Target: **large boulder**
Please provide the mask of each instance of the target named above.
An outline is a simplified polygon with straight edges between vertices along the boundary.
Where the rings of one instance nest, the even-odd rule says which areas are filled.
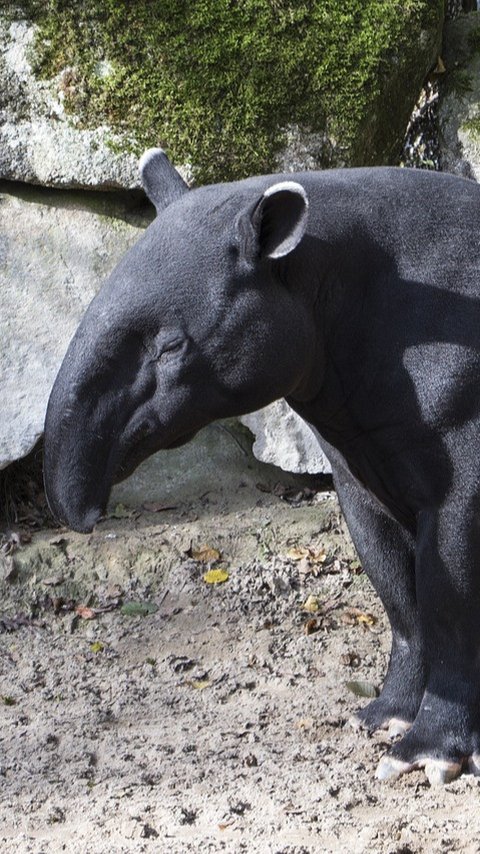
[[[85,309],[109,271],[138,236],[143,219],[129,210],[129,201],[109,201],[99,194],[92,203],[86,194],[18,188],[12,184],[0,183],[0,394],[2,415],[0,419],[0,469],[29,452],[42,434],[47,402],[51,388],[69,342]]]
[[[327,473],[331,471],[331,467],[320,446],[316,430],[293,411],[284,400],[280,400],[260,410],[245,416],[240,420],[250,429],[254,436],[253,452],[256,458],[263,462],[275,465],[287,471],[298,473]]]
[[[473,12],[448,22],[445,27],[443,59],[446,71],[440,88],[439,120],[440,163],[442,170],[480,181],[480,12]]]
[[[12,135],[19,124],[20,141],[5,135],[3,143],[12,154],[28,145],[27,124],[31,122],[35,151],[50,150],[45,138],[56,138],[59,164],[64,163],[63,145],[73,145],[64,114],[78,131],[93,130],[93,137],[85,136],[87,158],[92,162],[92,179],[82,167],[59,169],[59,182],[129,183],[136,178],[128,156],[102,179],[99,175],[111,131],[113,146],[137,153],[152,145],[163,144],[177,164],[191,164],[197,182],[234,179],[255,173],[289,169],[397,162],[406,125],[425,77],[438,57],[444,13],[444,0],[382,0],[351,0],[347,4],[329,0],[311,0],[305,3],[222,3],[178,4],[174,13],[167,14],[161,0],[138,0],[134,3],[103,4],[95,0],[74,0],[70,3],[19,0],[16,5],[36,27],[9,20],[10,46],[4,53],[4,69],[0,84]],[[27,156],[32,163],[29,175],[45,183],[41,154]],[[56,180],[54,167],[46,171],[49,184]]]
[[[132,153],[114,151],[114,145],[120,141],[108,126],[102,125],[92,128],[77,127],[79,121],[65,114],[64,91],[69,72],[66,68],[51,80],[40,81],[35,78],[32,68],[32,49],[36,29],[26,21],[7,22],[0,14],[0,177],[20,181],[58,187],[129,188],[139,187],[137,159]]]

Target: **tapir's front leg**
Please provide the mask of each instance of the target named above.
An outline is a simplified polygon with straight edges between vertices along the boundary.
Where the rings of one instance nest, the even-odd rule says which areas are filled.
[[[394,777],[416,767],[424,767],[430,782],[446,782],[454,778],[465,768],[480,775],[480,528],[479,523],[480,497],[467,499],[454,493],[438,511],[427,510],[419,514],[416,556],[417,599],[428,671],[426,689],[416,718],[412,727],[381,762],[377,774],[382,779]]]
[[[359,483],[339,459],[336,465],[333,459],[335,484],[344,515],[363,566],[385,607],[392,628],[392,644],[390,660],[381,695],[358,713],[354,721],[370,731],[386,728],[392,736],[406,731],[415,719],[424,692],[426,678],[424,653],[419,624],[415,585],[415,557],[414,538],[397,522],[386,513],[378,502]],[[329,455],[335,458],[338,453],[334,452]]]

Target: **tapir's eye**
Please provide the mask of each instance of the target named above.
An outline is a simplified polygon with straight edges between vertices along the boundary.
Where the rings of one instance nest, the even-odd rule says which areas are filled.
[[[177,339],[166,344],[163,347],[159,357],[162,358],[166,356],[172,355],[182,350],[185,343],[185,339],[183,338],[181,339]]]
[[[153,361],[165,363],[178,357],[186,349],[187,343],[187,338],[183,336],[170,337],[160,334],[157,338],[145,343],[145,347]]]

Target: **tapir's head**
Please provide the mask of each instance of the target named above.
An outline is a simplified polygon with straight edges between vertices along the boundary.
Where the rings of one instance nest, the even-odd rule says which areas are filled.
[[[45,481],[47,498],[54,515],[77,531],[89,531],[103,512],[113,483],[128,475],[144,459],[155,451],[183,444],[203,426],[217,418],[246,413],[299,389],[311,364],[312,320],[293,274],[301,253],[300,242],[305,232],[308,206],[305,190],[298,183],[269,177],[189,190],[160,149],[147,152],[141,160],[142,183],[158,214],[136,245],[123,258],[88,309],[68,350],[51,393],[45,425]]]

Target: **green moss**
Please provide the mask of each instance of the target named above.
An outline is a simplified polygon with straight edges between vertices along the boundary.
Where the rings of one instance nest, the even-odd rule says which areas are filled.
[[[470,32],[468,38],[468,45],[471,53],[480,53],[480,26],[475,26]]]
[[[339,160],[358,162],[367,160],[358,136],[366,138],[372,160],[389,160],[392,144],[406,124],[409,107],[389,104],[398,95],[384,84],[395,65],[395,77],[412,87],[412,102],[426,70],[418,61],[420,32],[437,32],[443,11],[443,0],[350,0],[346,3],[328,0],[163,0],[23,0],[22,7],[39,26],[36,48],[36,72],[46,77],[69,67],[63,78],[67,107],[79,115],[86,126],[107,120],[114,130],[127,130],[133,138],[132,147],[138,152],[151,145],[163,144],[175,162],[191,161],[200,182],[234,178],[271,169],[284,140],[281,129],[296,123],[317,133],[326,130],[335,144],[322,165],[327,166]],[[376,129],[375,117],[382,110],[389,109],[387,141]]]
[[[466,131],[468,131],[471,137],[478,142],[480,139],[480,116],[475,116],[464,123],[463,128]]]
[[[459,68],[448,69],[445,75],[445,77],[442,81],[443,86],[442,89],[444,95],[453,92],[460,98],[465,96],[472,92],[473,86],[473,82],[471,76],[466,70]]]

